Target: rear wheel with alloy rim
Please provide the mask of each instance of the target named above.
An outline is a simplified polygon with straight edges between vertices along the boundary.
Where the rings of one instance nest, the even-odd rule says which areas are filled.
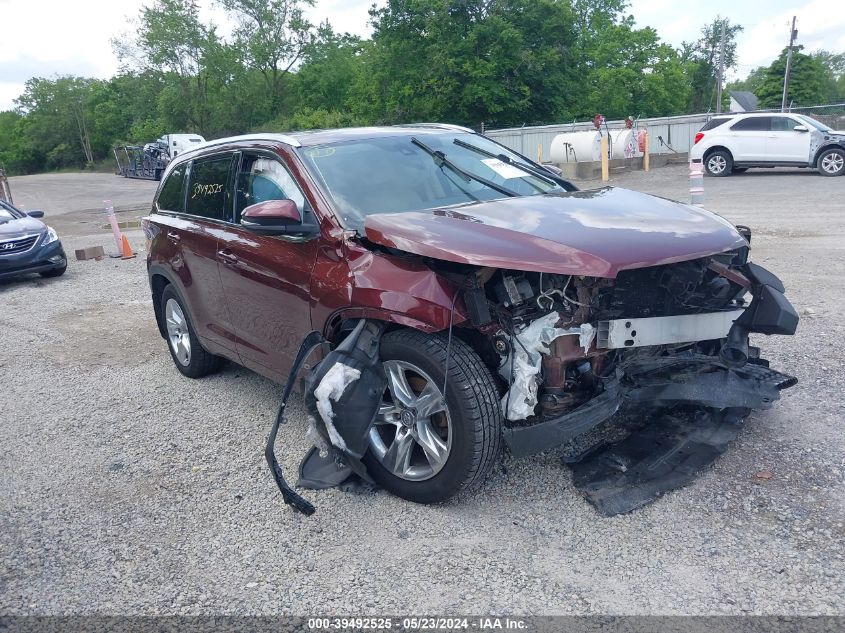
[[[704,162],[704,167],[707,174],[716,177],[722,177],[730,175],[733,169],[733,159],[730,153],[724,150],[714,150],[707,155]]]
[[[429,335],[413,330],[397,330],[384,335],[381,344],[381,355],[388,383],[377,417],[369,436],[369,449],[364,459],[371,476],[386,490],[408,500],[421,503],[433,503],[445,500],[464,490],[480,484],[490,472],[500,449],[501,419],[499,396],[489,371],[475,352],[463,341],[453,338],[449,352],[449,369],[443,394],[447,341],[441,335]]]
[[[818,162],[818,168],[820,173],[825,176],[839,176],[845,174],[845,149],[839,148],[832,148],[824,151],[819,157]]]
[[[172,285],[168,285],[163,291],[161,299],[161,307],[169,350],[174,363],[179,371],[188,377],[197,378],[216,372],[222,365],[223,359],[209,353],[204,349],[196,336],[194,328],[188,317],[181,298]]]

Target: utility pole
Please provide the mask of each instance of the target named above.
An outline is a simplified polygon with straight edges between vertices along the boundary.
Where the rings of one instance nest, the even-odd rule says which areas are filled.
[[[787,101],[792,52],[794,42],[797,37],[797,31],[795,27],[796,17],[793,16],[786,62],[782,99],[781,111],[784,112],[787,108]]]
[[[717,94],[716,109],[716,114],[721,113],[722,107],[723,78],[724,70],[725,44],[725,36],[727,17],[721,23],[720,49]]]

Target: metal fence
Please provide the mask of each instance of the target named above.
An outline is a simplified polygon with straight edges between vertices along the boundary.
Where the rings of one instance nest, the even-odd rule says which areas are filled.
[[[840,103],[836,104],[832,104],[803,107],[792,107],[786,111],[789,112],[806,115],[811,117],[832,128],[838,130],[845,128],[845,103]],[[780,109],[771,109],[769,110],[759,110],[762,112],[780,112]]]
[[[638,119],[634,125],[648,129],[650,154],[686,153],[693,146],[695,135],[706,122],[716,114],[709,113],[664,117]],[[592,121],[564,124],[485,130],[485,135],[520,153],[533,159],[541,157],[543,161],[549,160],[549,150],[553,138],[562,133],[580,131],[587,131],[594,129]],[[792,112],[809,115],[836,129],[845,128],[845,104],[834,104],[801,108],[792,108]],[[608,128],[612,131],[624,128],[624,120],[607,121]]]
[[[695,134],[714,115],[710,114],[697,114],[667,117],[656,117],[637,120],[635,126],[644,127],[648,130],[650,142],[650,154],[665,154],[679,152],[688,152],[694,141]],[[485,135],[526,156],[535,159],[540,155],[544,161],[548,160],[550,147],[552,139],[559,134],[578,131],[588,131],[594,129],[592,121],[565,124],[486,130]],[[607,121],[607,126],[611,131],[623,129],[625,125],[623,120]]]

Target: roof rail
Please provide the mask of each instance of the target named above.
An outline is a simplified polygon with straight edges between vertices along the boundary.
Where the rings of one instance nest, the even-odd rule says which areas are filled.
[[[417,123],[396,125],[393,127],[414,127],[425,128],[444,129],[469,133],[475,133],[475,130],[462,126],[452,124],[440,123],[434,123],[423,122]]]
[[[301,147],[301,143],[295,138],[289,135],[277,133],[253,133],[210,140],[191,147],[190,149],[180,152],[179,157],[212,147],[242,141],[259,140],[280,142],[297,148]]]

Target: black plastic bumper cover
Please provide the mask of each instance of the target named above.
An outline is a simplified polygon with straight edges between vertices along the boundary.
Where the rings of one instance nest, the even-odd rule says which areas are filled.
[[[684,404],[720,409],[733,408],[767,408],[780,397],[778,392],[798,382],[794,377],[773,370],[762,364],[751,363],[739,368],[727,366],[716,357],[694,354],[687,354],[638,360],[622,365],[614,376],[604,380],[602,393],[567,414],[531,426],[507,428],[504,432],[504,439],[511,453],[519,458],[556,447],[594,428],[611,417],[624,405],[649,405],[655,407],[669,407]]]

